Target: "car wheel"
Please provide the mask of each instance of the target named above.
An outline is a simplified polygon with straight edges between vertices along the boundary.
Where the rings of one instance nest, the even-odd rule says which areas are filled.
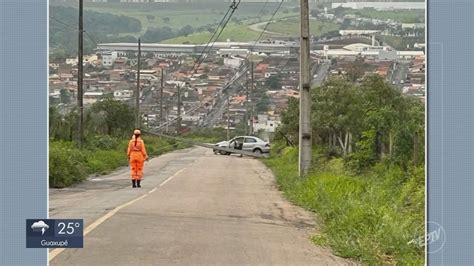
[[[219,151],[220,154],[222,155],[226,155],[227,152],[223,151]]]
[[[255,149],[254,152],[255,153],[258,155],[261,155],[262,153],[261,149]]]

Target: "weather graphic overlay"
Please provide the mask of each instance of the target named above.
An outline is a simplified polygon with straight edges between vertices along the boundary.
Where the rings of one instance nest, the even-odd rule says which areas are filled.
[[[26,219],[26,248],[83,248],[83,219]]]

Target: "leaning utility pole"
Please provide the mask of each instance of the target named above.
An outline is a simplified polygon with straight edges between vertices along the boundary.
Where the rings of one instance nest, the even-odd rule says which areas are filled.
[[[177,94],[178,98],[177,101],[177,116],[178,114],[177,123],[177,135],[179,135],[181,130],[181,99],[180,88],[180,84],[178,84],[177,89]]]
[[[80,147],[82,148],[83,144],[84,121],[83,112],[83,0],[79,0],[79,20],[78,53],[78,70],[77,91],[79,112],[78,135],[78,142]]]
[[[300,79],[299,83],[300,91],[300,103],[299,126],[299,176],[301,177],[308,174],[311,164],[311,151],[312,145],[310,117],[311,106],[310,85],[310,64],[309,60],[310,56],[309,45],[309,7],[308,0],[300,0],[300,19],[301,25],[300,48]]]
[[[141,47],[141,42],[139,37],[138,39],[138,51],[137,70],[137,79],[136,98],[136,128],[140,128],[140,105],[139,107],[140,99],[140,67]]]
[[[164,76],[163,72],[164,70],[165,69],[161,68],[161,79],[160,96],[160,115],[159,120],[160,118],[159,126],[160,124],[160,127],[163,122],[163,92]]]

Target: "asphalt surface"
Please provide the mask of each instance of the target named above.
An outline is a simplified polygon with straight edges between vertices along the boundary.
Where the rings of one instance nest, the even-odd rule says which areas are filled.
[[[122,169],[110,175],[86,181],[70,189],[52,190],[50,196],[50,218],[85,218],[86,234],[83,249],[50,250],[50,265],[353,265],[348,261],[334,256],[327,250],[313,245],[309,239],[314,229],[314,215],[287,202],[276,188],[273,175],[257,160],[245,157],[214,155],[210,149],[192,148],[167,154],[151,160],[145,166],[145,175],[142,188],[131,188],[127,169]]]
[[[399,63],[398,62],[391,80],[393,82],[394,80],[395,84],[391,84],[401,89],[402,88],[404,84],[401,84],[400,81],[403,80],[405,81],[406,76],[409,71],[409,64],[410,63],[402,61],[400,62]]]
[[[318,67],[315,74],[317,74],[317,76],[315,78],[313,75],[312,80],[312,85],[315,86],[320,86],[323,82],[328,73],[329,69],[331,65],[330,61],[323,61]]]

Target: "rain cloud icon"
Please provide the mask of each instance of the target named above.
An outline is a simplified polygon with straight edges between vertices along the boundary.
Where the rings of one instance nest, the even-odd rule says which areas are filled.
[[[44,235],[44,233],[48,228],[49,230],[49,227],[44,221],[40,220],[40,221],[33,223],[31,227],[33,231],[37,232],[40,231],[42,232],[42,235]]]

